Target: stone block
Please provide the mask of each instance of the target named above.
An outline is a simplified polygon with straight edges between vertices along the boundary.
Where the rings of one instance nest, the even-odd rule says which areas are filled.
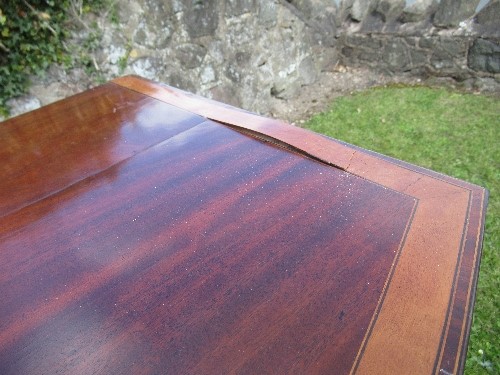
[[[303,84],[305,85],[309,85],[315,82],[316,81],[318,72],[312,58],[309,56],[305,58],[304,58],[299,65],[298,72]]]
[[[500,59],[498,55],[496,56],[488,56],[486,62],[486,70],[491,73],[500,73]]]
[[[354,54],[354,49],[352,47],[344,46],[341,51],[342,55],[348,58],[352,57]]]
[[[443,50],[444,49],[435,48],[430,59],[430,63],[433,68],[438,71],[445,70],[449,70],[455,66],[454,57],[450,55],[447,51]]]
[[[326,0],[287,0],[285,3],[288,9],[298,18],[311,29],[314,30],[313,39],[314,43],[332,46],[336,33],[336,25],[335,21],[337,8],[333,2]]]
[[[469,56],[468,61],[468,66],[472,69],[476,71],[483,71],[483,72],[487,70],[487,56],[485,55],[478,54],[474,56]]]
[[[27,95],[18,97],[11,99],[7,102],[7,106],[11,109],[11,116],[16,116],[26,112],[34,110],[40,108],[42,105],[41,101],[34,95]],[[53,100],[48,102],[47,104],[54,101],[59,99],[59,96]],[[36,88],[31,89],[36,92]],[[39,97],[43,97],[43,94],[39,96]]]
[[[196,92],[196,87],[197,89],[198,84],[195,85],[191,79],[185,75],[176,72],[174,73],[173,73],[169,76],[165,78],[165,83],[171,86],[187,91],[192,92]]]
[[[500,20],[500,0],[493,0],[486,6],[476,15],[475,20],[477,24],[485,26],[490,26],[488,25],[494,26],[498,28],[500,27],[499,18]]]
[[[476,15],[475,20],[474,27],[480,35],[485,36],[489,36],[500,37],[500,0],[493,0]]]
[[[500,72],[500,43],[497,41],[492,41],[484,39],[477,39],[469,50],[468,59],[468,65],[472,70],[491,73],[495,74]]]
[[[383,47],[384,42],[383,41],[383,40],[374,36],[366,36],[368,37],[362,39],[361,45],[365,48],[376,50],[378,50]]]
[[[142,57],[132,62],[127,69],[130,69],[133,73],[142,77],[147,78],[153,80],[158,80],[160,73],[162,64],[158,63],[157,59],[146,57]]]
[[[405,43],[410,47],[415,48],[413,47],[417,47],[419,39],[419,38],[413,36],[409,36],[404,38]]]
[[[480,78],[476,78],[474,84],[474,88],[483,92],[487,92],[496,93],[500,92],[500,82],[498,81],[493,78],[483,77],[478,77]]]
[[[344,20],[350,15],[354,1],[354,0],[341,0],[335,2],[338,6],[338,14],[337,12],[338,17],[337,20],[340,21]]]
[[[317,73],[324,71],[331,71],[335,65],[339,62],[339,57],[340,59],[339,52],[337,46],[328,48],[325,48],[321,46],[316,46],[311,49],[311,52],[314,57],[314,62],[316,67]]]
[[[357,55],[357,59],[353,59],[355,67],[356,66],[365,66],[365,65],[369,66],[374,67],[379,64],[382,63],[382,55],[381,51],[363,50],[364,51],[360,51]]]
[[[196,44],[192,44],[188,43],[189,44],[184,44],[177,47],[176,51],[177,57],[182,66],[186,68],[191,69],[195,68],[201,65],[205,56],[207,52],[204,47]]]
[[[403,41],[399,39],[392,39],[392,41],[387,43],[384,49],[382,56],[384,61],[391,70],[398,71],[403,71],[407,70],[410,64],[409,54],[407,45]]]
[[[216,0],[184,0],[185,8],[183,19],[187,32],[191,38],[195,38],[203,36],[210,36],[214,34],[218,26],[218,22],[220,2]]]
[[[427,51],[414,49],[410,49],[410,60],[411,60],[409,68],[414,69],[422,67],[426,65],[427,65],[428,61],[429,55]]]
[[[251,55],[246,52],[238,51],[235,55],[227,59],[228,63],[225,69],[224,74],[225,76],[235,83],[240,83],[242,76],[252,74],[253,69],[247,70],[248,63],[251,59]]]
[[[434,16],[434,25],[440,27],[453,27],[458,26],[461,22],[474,15],[480,0],[441,0],[437,10]]]
[[[382,31],[385,25],[385,16],[381,13],[375,10],[371,11],[373,12],[368,13],[362,22],[361,31],[368,34],[373,33],[377,33]]]
[[[356,21],[360,22],[364,20],[367,14],[371,12],[374,8],[375,2],[374,0],[354,0],[351,10],[351,18]]]
[[[233,16],[238,16],[245,13],[257,13],[257,8],[255,0],[227,0],[225,3],[226,6],[225,11],[226,16],[232,17]]]
[[[174,32],[173,10],[171,4],[168,2],[157,2],[142,0],[140,0],[139,5],[144,11],[140,13],[138,24],[130,25],[132,29],[127,30],[127,26],[124,31],[124,34],[129,35],[133,35],[133,41],[148,48],[155,48],[162,49],[166,47],[170,41],[173,32]]]
[[[232,106],[241,107],[242,102],[240,98],[240,93],[236,90],[234,85],[220,85],[215,87],[210,90],[213,99],[227,104]]]
[[[380,0],[377,5],[375,11],[382,15],[382,19],[384,23],[391,23],[398,19],[401,15],[406,4],[405,0]]]
[[[271,96],[280,99],[288,100],[296,96],[300,90],[302,85],[299,79],[295,78],[289,77],[287,82],[281,80],[277,80],[273,85],[270,90]]]
[[[423,37],[419,40],[418,44],[420,48],[425,49],[431,49],[435,47],[436,42],[437,38],[433,37]]]
[[[430,15],[435,9],[437,5],[437,0],[417,0],[411,4],[407,5],[404,7],[402,15],[400,19],[403,22],[418,22],[427,19]]]
[[[381,40],[370,35],[356,34],[348,34],[344,39],[346,44],[354,48],[359,48],[361,47],[365,49],[380,49],[383,45]]]
[[[241,77],[240,70],[232,64],[229,64],[225,69],[224,74],[228,79],[235,83],[239,83],[241,81]]]
[[[199,75],[199,79],[202,84],[205,85],[212,83],[214,83],[217,79],[217,73],[215,69],[210,65],[204,65],[201,70]]]
[[[466,39],[459,37],[446,37],[437,39],[437,44],[435,48],[446,51],[450,56],[454,56],[458,57],[463,56],[465,57],[467,49],[467,43]]]
[[[268,0],[259,0],[258,7],[258,19],[260,24],[267,28],[270,28],[276,25],[277,21],[277,11],[276,7],[277,7],[276,3]]]

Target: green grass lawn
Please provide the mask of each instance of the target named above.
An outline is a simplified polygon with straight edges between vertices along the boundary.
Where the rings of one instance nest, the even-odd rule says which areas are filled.
[[[477,297],[466,365],[466,374],[500,374],[500,258],[498,250],[500,239],[500,101],[496,98],[424,87],[388,87],[370,90],[336,100],[329,111],[314,117],[304,125],[311,130],[372,150],[486,187],[490,193]]]

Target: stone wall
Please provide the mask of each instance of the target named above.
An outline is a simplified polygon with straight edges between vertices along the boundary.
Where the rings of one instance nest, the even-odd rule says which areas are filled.
[[[500,0],[222,0],[117,0],[120,21],[118,25],[110,23],[106,15],[87,22],[99,25],[102,35],[101,47],[91,56],[101,81],[125,74],[136,74],[256,112],[270,114],[277,102],[295,98],[307,87],[322,81],[324,72],[346,67],[366,67],[389,75],[408,74],[418,76],[452,77],[469,85],[498,90],[500,84]],[[34,77],[30,95],[11,101],[22,110],[14,110],[14,114],[46,104],[95,85],[98,81],[82,67],[66,70],[61,67],[52,67],[43,78]],[[91,30],[84,28],[73,34],[73,43],[82,43]],[[488,4],[477,12],[479,2]]]
[[[335,36],[336,29],[335,16],[337,8],[335,4],[322,1],[305,2],[300,10],[288,1],[256,0],[118,0],[120,26],[114,26],[105,22],[101,23],[103,31],[102,49],[93,57],[101,76],[106,80],[118,75],[136,74],[253,111],[263,113],[271,113],[273,100],[288,99],[297,95],[302,87],[317,82],[320,72],[331,69],[338,60]],[[44,80],[35,80],[31,93],[42,105],[73,92],[67,90],[80,91],[90,84],[82,70],[65,71],[54,67]],[[120,61],[127,57],[127,67],[121,70]],[[75,39],[84,38],[87,30],[82,30],[82,35],[76,35]]]
[[[343,22],[342,27],[344,31],[339,37],[338,44],[342,62],[349,66],[367,66],[391,74],[406,72],[426,76],[451,77],[459,81],[489,80],[498,83],[500,71],[500,1],[496,0],[490,2],[476,13],[479,0],[443,0],[439,3],[434,0],[418,0],[409,5],[403,0],[355,0],[344,4],[342,11]]]
[[[318,72],[335,62],[336,54],[333,43],[334,22],[328,23],[328,12],[334,14],[334,9],[310,9],[307,19],[321,30],[309,27],[287,4],[267,0],[199,1],[188,0],[170,1],[135,0],[127,3],[128,9],[122,7],[122,19],[127,19],[121,38],[132,42],[134,54],[128,71],[154,79],[228,103],[267,113],[266,99],[272,96],[286,98],[296,95],[301,86],[315,83]]]

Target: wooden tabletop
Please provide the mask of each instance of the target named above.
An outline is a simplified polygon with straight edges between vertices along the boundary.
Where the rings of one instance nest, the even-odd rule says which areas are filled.
[[[0,374],[455,374],[463,372],[478,273],[487,194],[483,188],[304,130],[130,75],[0,124]]]

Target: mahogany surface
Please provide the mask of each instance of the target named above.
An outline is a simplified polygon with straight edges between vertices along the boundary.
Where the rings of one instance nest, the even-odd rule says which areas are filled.
[[[0,124],[0,374],[126,374],[225,374],[431,374],[462,373],[472,313],[487,195],[485,189],[294,127],[135,77],[123,78]]]

